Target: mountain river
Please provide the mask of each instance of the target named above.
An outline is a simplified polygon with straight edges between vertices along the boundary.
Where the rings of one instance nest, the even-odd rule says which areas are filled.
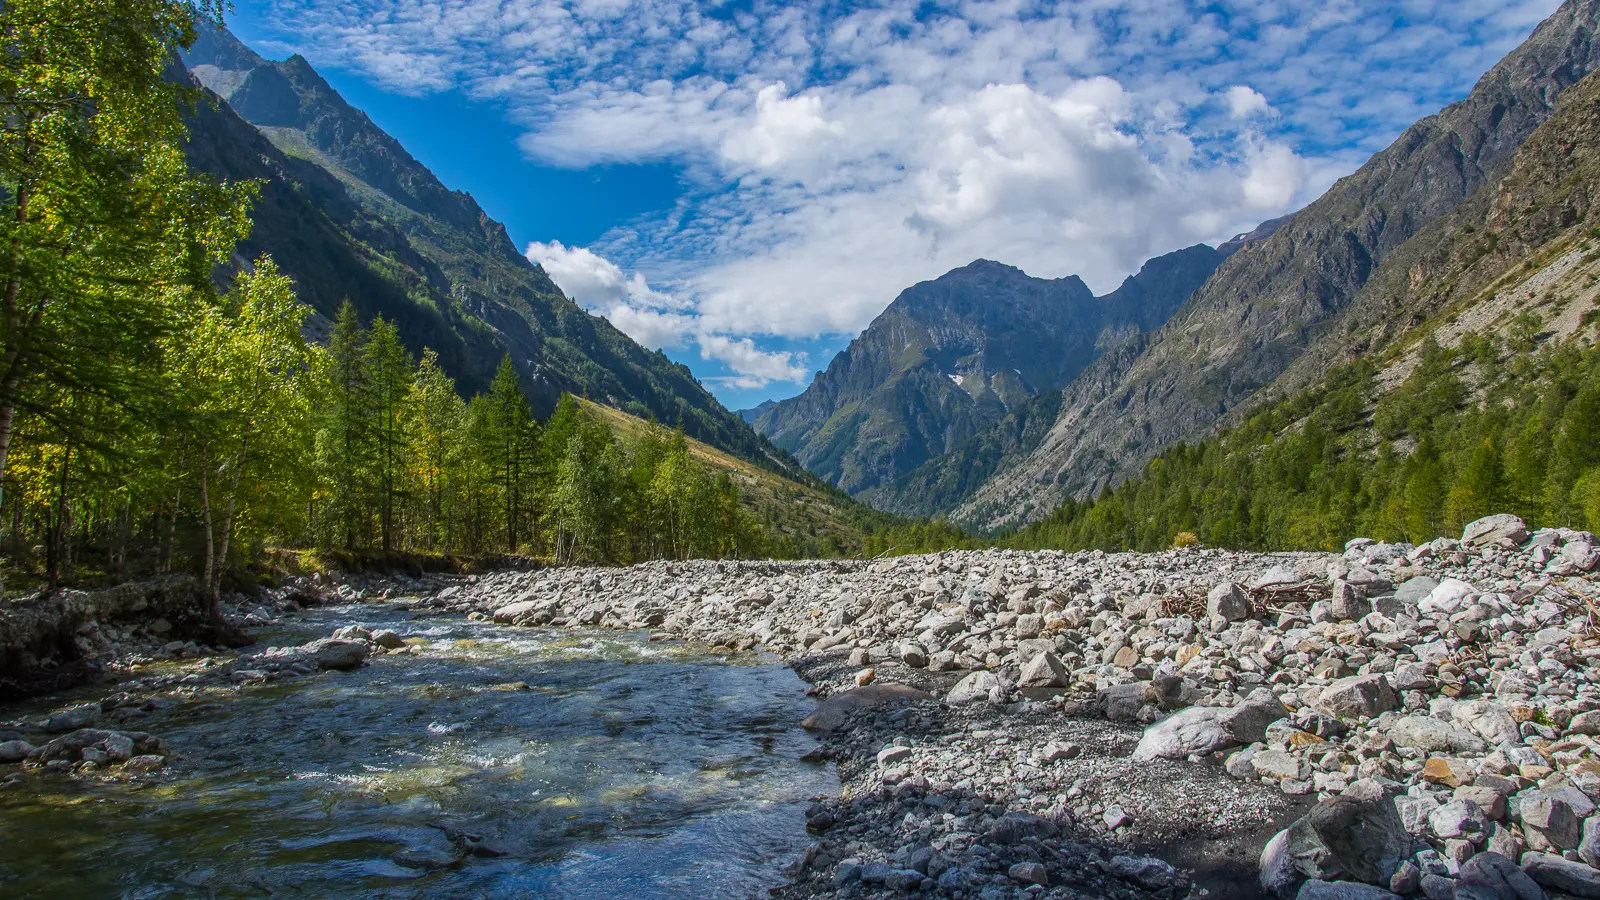
[[[0,894],[9,897],[416,897],[687,898],[753,896],[783,882],[780,869],[805,851],[804,809],[811,797],[839,789],[831,768],[799,761],[815,744],[797,725],[813,706],[790,669],[754,655],[730,660],[637,633],[511,629],[454,617],[417,616],[398,604],[322,608],[298,614],[261,636],[265,645],[299,644],[353,623],[427,641],[421,653],[375,656],[363,668],[208,694],[119,727],[156,733],[180,756],[163,774],[130,783],[39,775],[0,793]],[[48,705],[0,711],[3,716],[44,714],[64,704],[57,697]]]

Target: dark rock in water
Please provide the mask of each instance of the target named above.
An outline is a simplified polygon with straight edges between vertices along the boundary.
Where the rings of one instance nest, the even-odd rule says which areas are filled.
[[[441,848],[424,846],[407,848],[396,852],[392,857],[394,862],[407,868],[425,870],[436,870],[449,868],[458,864],[463,860],[454,851]]]
[[[94,705],[82,705],[66,710],[51,717],[46,724],[46,730],[52,733],[64,733],[90,727],[98,722],[101,714],[100,706]]]
[[[335,670],[352,670],[360,667],[368,652],[367,646],[364,642],[327,638],[308,643],[302,648],[311,654],[314,662],[319,668]]]
[[[893,703],[915,702],[935,699],[930,694],[905,685],[885,682],[856,688],[836,695],[821,703],[816,710],[800,724],[808,730],[827,732],[837,729],[854,712]]]

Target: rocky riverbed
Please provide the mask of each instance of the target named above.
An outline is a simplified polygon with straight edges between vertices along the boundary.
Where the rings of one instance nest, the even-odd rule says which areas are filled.
[[[625,569],[563,569],[462,578],[394,579],[294,585],[294,590],[355,600],[399,598],[433,614],[460,614],[514,628],[649,629],[652,641],[682,641],[735,654],[759,648],[791,664],[822,702],[806,724],[821,740],[809,759],[836,764],[843,788],[806,810],[811,849],[790,863],[784,897],[1097,897],[1512,898],[1600,895],[1600,634],[1595,623],[1600,552],[1592,535],[1567,530],[1531,532],[1509,515],[1471,524],[1462,536],[1417,547],[1356,540],[1340,554],[1246,554],[1194,549],[1152,554],[962,552],[855,563],[660,563]],[[265,684],[414,649],[367,628],[143,680],[144,690]]]

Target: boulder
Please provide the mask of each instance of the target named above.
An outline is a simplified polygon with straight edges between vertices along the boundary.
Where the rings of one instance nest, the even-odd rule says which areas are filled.
[[[1456,702],[1451,708],[1450,715],[1456,723],[1481,737],[1491,745],[1497,745],[1510,741],[1520,741],[1520,732],[1515,718],[1507,707],[1491,701]]]
[[[1035,654],[1023,667],[1019,679],[1018,686],[1022,688],[1042,688],[1065,687],[1070,684],[1068,672],[1054,653],[1047,651]]]
[[[1325,714],[1341,718],[1373,718],[1381,714],[1398,708],[1398,698],[1387,680],[1382,674],[1369,674],[1342,678],[1327,686],[1322,692],[1315,705],[1317,709]]]
[[[1461,866],[1454,900],[1544,900],[1544,892],[1524,871],[1508,858],[1494,852],[1483,852],[1474,856]]]
[[[1405,716],[1392,723],[1387,732],[1396,746],[1431,753],[1452,751],[1463,752],[1481,752],[1486,749],[1485,742],[1476,735],[1447,723],[1427,716]]]
[[[964,677],[951,689],[946,699],[948,703],[955,705],[986,701],[1001,695],[1002,700],[1006,689],[1004,683],[995,673],[988,671],[975,671]]]
[[[352,670],[360,667],[368,654],[368,645],[364,642],[330,638],[324,638],[303,645],[302,649],[308,652],[313,663],[319,668],[329,670]]]
[[[889,682],[879,682],[868,686],[860,687],[837,694],[820,704],[800,725],[807,730],[829,732],[837,729],[856,711],[894,703],[905,703],[932,700],[933,696],[923,691],[901,684]]]
[[[26,759],[35,749],[34,745],[22,740],[13,740],[0,743],[0,763],[18,763]]]
[[[1461,541],[1462,545],[1468,548],[1479,548],[1488,546],[1519,547],[1528,539],[1528,530],[1523,520],[1516,516],[1508,514],[1498,514],[1482,518],[1468,524],[1464,529]]]
[[[385,629],[373,633],[371,637],[372,642],[385,649],[398,649],[405,646],[405,641],[394,631]]]
[[[1207,615],[1211,620],[1225,624],[1246,619],[1251,615],[1252,607],[1248,595],[1234,582],[1224,582],[1213,587],[1207,596]]]
[[[1591,898],[1600,897],[1600,871],[1584,863],[1567,860],[1560,856],[1541,852],[1530,852],[1523,855],[1522,870],[1535,882],[1544,887],[1562,891],[1580,897]]]
[[[495,610],[492,615],[492,620],[497,624],[514,624],[520,618],[533,612],[539,605],[537,601],[531,600],[525,600],[506,605]]]
[[[1371,884],[1386,884],[1412,852],[1412,839],[1405,831],[1391,796],[1386,792],[1360,799],[1342,796],[1316,804],[1306,815],[1273,838],[1263,850],[1260,865],[1260,881],[1263,891],[1282,900],[1292,899],[1308,880],[1331,881],[1346,878]]]
[[[1228,711],[1219,708],[1191,707],[1168,716],[1147,728],[1133,754],[1133,760],[1146,761],[1158,758],[1182,759],[1194,754],[1210,753],[1239,743],[1221,723]]]
[[[98,723],[101,716],[101,710],[98,704],[86,704],[73,707],[53,715],[46,721],[45,730],[51,733],[65,733],[91,727]]]
[[[1222,727],[1239,744],[1250,744],[1264,740],[1267,728],[1271,723],[1289,715],[1289,711],[1270,689],[1258,688],[1249,695],[1243,703],[1224,713],[1220,720]]]

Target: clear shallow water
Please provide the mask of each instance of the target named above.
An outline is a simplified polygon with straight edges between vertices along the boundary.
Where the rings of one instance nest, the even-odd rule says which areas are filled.
[[[422,897],[685,898],[758,896],[782,881],[777,872],[806,847],[803,811],[810,797],[838,789],[830,770],[797,761],[814,743],[797,726],[812,706],[799,679],[786,668],[752,659],[730,663],[675,644],[648,643],[643,634],[509,629],[457,619],[412,619],[401,609],[360,606],[311,611],[269,638],[269,643],[299,643],[355,622],[429,640],[425,654],[376,657],[358,672],[320,674],[166,711],[135,727],[163,736],[182,758],[151,784],[111,784],[40,775],[0,794],[0,893],[9,897]],[[399,851],[448,853],[452,843],[441,826],[477,834],[505,856],[471,857],[449,869],[426,871],[398,864]]]

